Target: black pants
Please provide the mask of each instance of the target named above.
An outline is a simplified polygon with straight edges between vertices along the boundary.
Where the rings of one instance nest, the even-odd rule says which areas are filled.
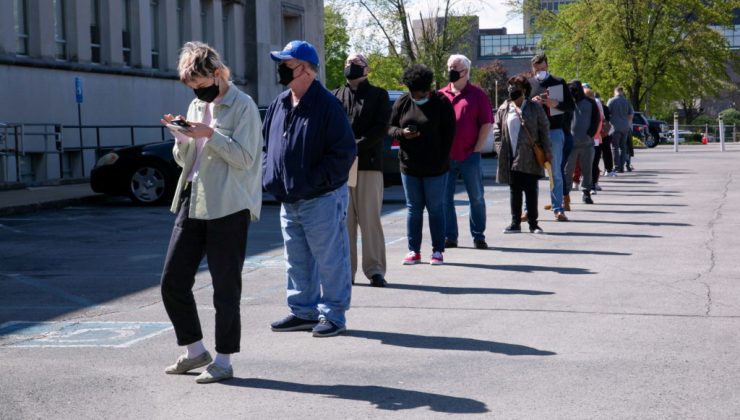
[[[249,210],[244,210],[221,218],[210,220],[190,219],[188,215],[190,204],[190,192],[188,188],[183,195],[170,240],[161,280],[161,290],[165,308],[175,330],[178,345],[187,345],[201,340],[203,336],[192,289],[199,266],[204,256],[207,256],[214,291],[213,302],[216,314],[215,330],[216,352],[224,354],[240,352],[240,306],[242,287],[241,273],[246,253],[247,236],[250,219]]]
[[[592,183],[597,184],[600,176],[600,172],[599,165],[601,159],[603,142],[594,148],[594,156],[592,168]]]
[[[613,156],[611,147],[612,143],[612,136],[603,137],[601,146],[602,156],[604,161],[605,171],[612,172],[614,168]]]
[[[523,192],[525,196],[527,205],[527,217],[530,228],[537,227],[538,209],[538,192],[537,188],[539,176],[517,171],[511,171],[510,176],[510,194],[511,216],[512,224],[517,226],[521,224],[522,205],[523,205],[522,196]]]

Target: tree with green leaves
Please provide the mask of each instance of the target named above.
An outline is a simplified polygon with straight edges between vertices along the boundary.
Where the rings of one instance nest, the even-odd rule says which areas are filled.
[[[503,62],[498,59],[478,69],[475,69],[472,73],[472,79],[474,83],[479,85],[487,94],[494,109],[496,109],[507,97],[508,93],[507,88],[508,74]]]
[[[324,45],[325,57],[326,87],[330,89],[338,88],[343,85],[345,81],[344,74],[344,64],[348,55],[349,41],[349,35],[347,31],[347,21],[339,9],[335,5],[327,4],[324,8]]]
[[[711,25],[730,26],[732,21],[733,9],[740,6],[739,0],[579,0],[567,5],[561,5],[559,13],[539,9],[539,2],[532,0],[509,0],[509,4],[528,11],[535,17],[533,29],[543,33],[542,43],[552,70],[567,78],[577,78],[587,82],[606,95],[610,95],[616,85],[623,85],[635,109],[642,109],[647,102],[656,103],[685,100],[687,104],[700,97],[715,95],[730,80],[725,66],[735,59],[724,38]]]

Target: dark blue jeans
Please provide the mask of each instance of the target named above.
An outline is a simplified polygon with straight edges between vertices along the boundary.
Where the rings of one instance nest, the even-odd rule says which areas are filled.
[[[484,233],[486,226],[486,207],[484,197],[483,178],[480,153],[474,153],[462,161],[451,160],[447,179],[445,212],[446,222],[445,228],[446,239],[457,242],[458,238],[458,228],[454,202],[457,178],[461,175],[467,192],[470,205],[469,218],[470,233],[475,241],[485,241]]]
[[[408,250],[419,253],[421,248],[424,210],[426,208],[429,220],[429,227],[432,239],[433,252],[443,252],[445,237],[445,220],[444,201],[447,173],[439,176],[429,177],[418,177],[401,174],[407,205],[407,222]]]

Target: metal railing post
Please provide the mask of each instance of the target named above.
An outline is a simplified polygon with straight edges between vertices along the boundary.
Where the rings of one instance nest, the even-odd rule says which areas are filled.
[[[674,152],[678,152],[678,136],[679,126],[678,113],[674,111]]]
[[[15,141],[15,153],[16,178],[16,182],[20,182],[21,178],[20,165],[20,158],[19,151],[20,153],[19,144],[19,138],[18,127],[16,124],[13,128]]]
[[[725,134],[724,123],[722,115],[720,114],[718,118],[720,134],[720,151],[724,152],[725,150]]]

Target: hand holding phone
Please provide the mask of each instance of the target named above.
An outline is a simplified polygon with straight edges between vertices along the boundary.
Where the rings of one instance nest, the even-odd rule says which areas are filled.
[[[188,133],[193,126],[184,119],[172,119],[166,126],[170,129],[179,132]]]
[[[413,124],[408,124],[406,128],[411,132],[418,132],[418,128],[417,126]]]

